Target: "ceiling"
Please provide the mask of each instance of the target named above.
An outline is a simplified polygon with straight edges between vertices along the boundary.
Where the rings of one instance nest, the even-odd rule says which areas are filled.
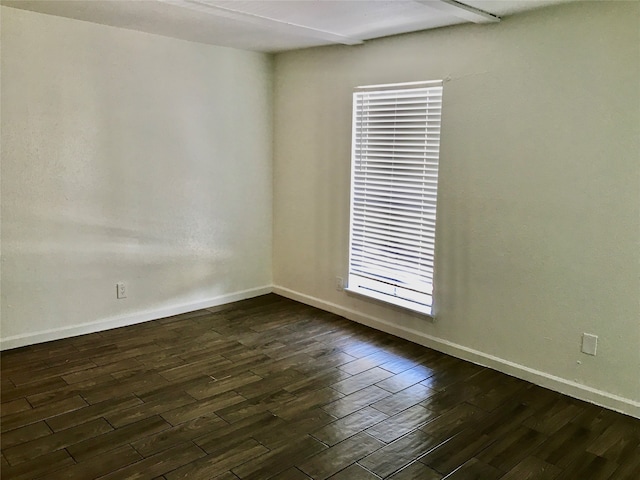
[[[469,22],[480,23],[493,23],[508,15],[573,0],[464,0],[464,3],[453,0],[122,0],[1,0],[2,5],[123,28],[209,44],[263,52],[274,52],[333,44],[358,45],[370,39]]]

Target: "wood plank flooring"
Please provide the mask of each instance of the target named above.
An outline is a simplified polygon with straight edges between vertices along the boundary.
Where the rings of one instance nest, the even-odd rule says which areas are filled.
[[[274,295],[267,296],[142,324],[3,352],[1,359],[1,474],[3,479],[181,479],[254,480],[262,479],[369,480],[383,478],[397,480],[523,480],[530,479],[611,480],[640,480],[640,420],[618,414],[358,325],[345,319]]]

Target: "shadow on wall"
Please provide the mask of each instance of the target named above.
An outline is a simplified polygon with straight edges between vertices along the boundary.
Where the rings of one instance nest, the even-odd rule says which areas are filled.
[[[230,267],[233,251],[230,241],[224,242],[224,228],[217,223],[215,231],[179,232],[171,226],[147,218],[136,226],[130,221],[128,225],[65,212],[31,212],[23,218],[3,219],[2,272],[2,337],[6,338],[30,331],[39,331],[95,321],[129,312],[193,303],[242,289]],[[126,300],[116,300],[115,285],[119,280],[126,283],[129,294]],[[211,239],[210,245],[203,242],[204,238]],[[25,321],[34,323],[25,328]]]

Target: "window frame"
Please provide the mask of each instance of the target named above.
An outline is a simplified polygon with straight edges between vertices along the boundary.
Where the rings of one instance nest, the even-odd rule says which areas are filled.
[[[435,249],[435,236],[436,226],[442,111],[443,80],[377,85],[358,87],[353,94],[352,143],[349,220],[349,249],[348,272],[345,290],[360,295],[408,310],[434,317]],[[393,172],[387,176],[376,171],[378,178],[382,175],[382,182],[390,184],[385,192],[389,192],[387,203],[387,213],[381,214],[389,223],[393,209],[390,205],[400,198],[397,193],[393,193],[394,178],[401,176],[396,172],[398,159],[404,155],[396,152],[398,136],[402,131],[403,126],[398,127],[399,110],[397,100],[409,94],[410,99],[413,92],[416,98],[424,97],[424,113],[415,116],[424,116],[424,138],[417,143],[423,142],[423,161],[416,170],[418,173],[404,174],[399,183],[418,180],[422,182],[421,194],[412,194],[412,200],[418,199],[423,211],[429,197],[433,227],[415,227],[415,223],[424,224],[426,215],[419,214],[417,222],[411,221],[404,225],[399,222],[402,229],[407,225],[414,230],[415,238],[426,246],[432,258],[431,262],[424,262],[423,244],[419,243],[418,267],[400,267],[394,270],[387,267],[394,261],[382,259],[381,264],[385,264],[377,274],[373,273],[378,267],[372,266],[377,262],[372,259],[373,243],[367,244],[367,233],[355,234],[357,220],[362,233],[367,230],[366,193],[355,194],[357,189],[371,189],[371,183],[367,183],[367,173],[361,173],[368,168],[369,156],[363,152],[371,149],[370,144],[363,141],[362,125],[366,122],[369,128],[373,114],[364,115],[366,108],[357,103],[367,95],[387,95],[396,94],[393,113],[394,123],[390,151],[388,158],[372,161],[377,170],[384,172],[385,168]],[[401,261],[406,261],[408,251],[405,244],[399,247],[395,243],[393,247],[381,243],[387,250],[384,257],[396,257]],[[436,156],[434,163],[431,141],[429,130],[437,127]],[[383,219],[373,221],[377,230],[382,225],[391,232],[393,227]],[[363,276],[356,266],[355,256],[360,258],[359,265],[371,269]],[[382,281],[383,273],[395,271],[396,278],[391,277],[391,282]],[[424,187],[427,169],[429,178],[435,176],[435,185]],[[439,97],[439,107],[433,107],[429,105],[432,92],[434,97]],[[424,242],[428,230],[433,238],[430,242]],[[421,289],[417,294],[415,289],[406,287],[419,284]],[[361,201],[365,197],[364,207],[356,205],[356,199]],[[415,279],[422,279],[413,283],[406,281],[411,275]],[[424,279],[428,273],[431,280],[428,287]],[[436,109],[438,111],[437,120],[431,120]],[[360,247],[359,253],[355,253],[354,245]],[[366,212],[356,215],[357,208]],[[358,242],[354,240],[356,236],[363,237]],[[405,283],[397,278],[405,276]],[[390,254],[389,250],[396,250],[396,254]],[[381,258],[383,250],[378,246]],[[415,273],[405,273],[406,269]],[[405,249],[405,253],[397,253]],[[388,111],[388,106],[383,109]],[[371,209],[371,199],[369,205]]]

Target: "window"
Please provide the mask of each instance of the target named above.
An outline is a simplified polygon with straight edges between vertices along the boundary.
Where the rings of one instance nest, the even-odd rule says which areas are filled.
[[[430,315],[432,311],[438,170],[442,95],[442,81],[360,87],[353,95],[353,126],[349,271],[347,290]]]

